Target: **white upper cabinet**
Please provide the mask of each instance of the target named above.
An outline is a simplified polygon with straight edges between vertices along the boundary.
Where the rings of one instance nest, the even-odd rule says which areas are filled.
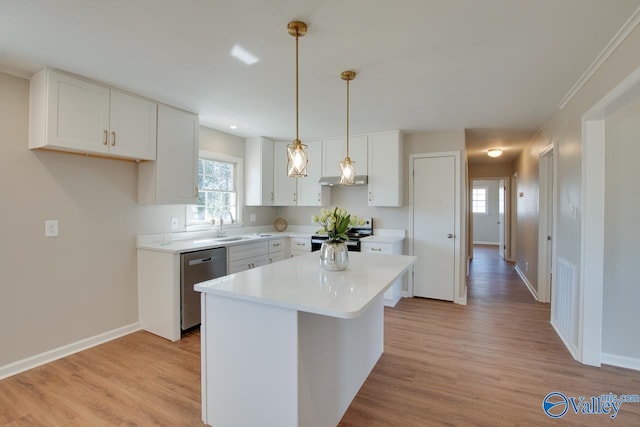
[[[138,160],[154,160],[156,156],[156,132],[157,104],[148,100],[121,92],[50,69],[44,69],[34,75],[31,80],[30,93],[30,131],[29,144],[30,148],[43,148]]]
[[[403,202],[402,185],[403,180],[402,171],[403,150],[402,135],[399,131],[386,132],[373,134],[368,135],[368,206],[384,206],[393,207],[402,206]]]
[[[336,176],[340,176],[341,172],[339,164],[346,157],[346,138],[336,138],[322,141],[322,177]],[[349,156],[355,165],[357,175],[368,175],[367,159],[368,155],[367,138],[366,134],[359,136],[354,136],[349,138],[350,145],[349,150]]]
[[[138,203],[173,204],[195,204],[198,195],[197,180],[197,165],[199,149],[199,118],[195,114],[160,104],[158,110],[157,157],[156,162],[146,162],[138,164]]]
[[[110,133],[109,154],[114,156],[146,160],[154,160],[156,156],[156,146],[157,104],[138,97],[132,96],[112,89],[110,93]]]
[[[307,168],[307,177],[297,179],[297,206],[326,206],[329,202],[329,189],[318,184],[322,171],[322,143],[319,141],[306,142],[308,163]]]
[[[274,146],[274,205],[279,206],[293,206],[297,204],[297,179],[288,177],[287,174],[287,151],[286,147],[289,142],[283,141],[275,141]]]
[[[245,143],[245,180],[246,186],[245,197],[247,206],[272,206],[274,203],[274,142],[268,138],[260,137],[255,138],[248,138]]]

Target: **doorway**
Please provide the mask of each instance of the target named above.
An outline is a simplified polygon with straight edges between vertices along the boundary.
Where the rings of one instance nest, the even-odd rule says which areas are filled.
[[[514,262],[514,235],[511,224],[515,224],[513,198],[513,187],[511,177],[497,177],[495,178],[476,178],[471,180],[470,212],[472,237],[470,240],[471,244],[496,246],[500,258],[510,262]],[[473,245],[470,252],[473,256]]]
[[[550,144],[541,153],[539,159],[539,210],[538,263],[538,301],[544,303],[549,303],[551,300],[554,268],[553,264],[554,244],[554,210],[556,193],[555,188],[555,166],[554,145]]]

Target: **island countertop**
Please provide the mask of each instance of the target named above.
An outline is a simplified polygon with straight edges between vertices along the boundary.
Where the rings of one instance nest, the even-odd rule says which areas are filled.
[[[196,284],[194,290],[209,294],[250,301],[311,313],[346,319],[359,316],[377,296],[381,294],[415,263],[416,257],[403,255],[388,255],[382,256],[353,252],[349,252],[349,267],[343,271],[324,271],[319,264],[319,252],[314,252],[298,257]]]

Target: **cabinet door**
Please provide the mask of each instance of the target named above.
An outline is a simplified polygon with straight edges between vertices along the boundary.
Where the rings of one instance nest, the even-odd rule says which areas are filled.
[[[278,262],[284,260],[284,252],[282,251],[278,252],[272,253],[269,254],[269,263],[273,263]]]
[[[110,154],[120,157],[125,157],[143,160],[156,160],[156,136],[157,114],[157,104],[144,99],[113,90],[111,90],[111,95],[109,149]]]
[[[91,153],[103,154],[108,152],[109,112],[109,102],[110,92],[108,88],[49,70],[48,95],[48,115],[46,144],[52,148],[59,148]]]
[[[139,164],[139,203],[190,204],[195,203],[197,198],[197,170],[199,127],[198,116],[190,113],[160,104],[158,108],[157,143],[157,157],[155,162],[145,162]]]
[[[402,139],[401,134],[397,131],[392,132],[368,135],[368,159],[369,163],[368,190],[368,206],[402,206],[402,153]]]
[[[270,206],[274,204],[274,142],[267,138],[259,137],[246,139],[245,150],[245,197],[247,206]]]
[[[324,140],[322,143],[323,154],[322,161],[323,176],[340,176],[341,172],[339,164],[346,157],[346,138],[335,138],[337,139]],[[354,163],[355,161],[356,175],[367,175],[368,171],[367,159],[368,155],[367,136],[350,137],[350,143],[349,156]]]
[[[297,206],[324,206],[329,204],[329,189],[318,184],[320,178],[322,173],[322,143],[319,141],[307,142],[308,147],[307,152],[308,156],[307,177],[297,179]]]
[[[286,147],[289,142],[281,141],[275,141],[274,146],[274,205],[279,206],[294,206],[297,202],[297,183],[296,178],[291,178],[287,176],[287,154]]]

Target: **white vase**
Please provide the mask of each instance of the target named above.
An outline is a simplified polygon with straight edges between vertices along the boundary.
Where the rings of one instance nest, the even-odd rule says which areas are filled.
[[[323,242],[320,251],[320,264],[323,269],[331,271],[340,271],[346,269],[348,265],[348,249],[345,242],[337,240],[328,240]]]

